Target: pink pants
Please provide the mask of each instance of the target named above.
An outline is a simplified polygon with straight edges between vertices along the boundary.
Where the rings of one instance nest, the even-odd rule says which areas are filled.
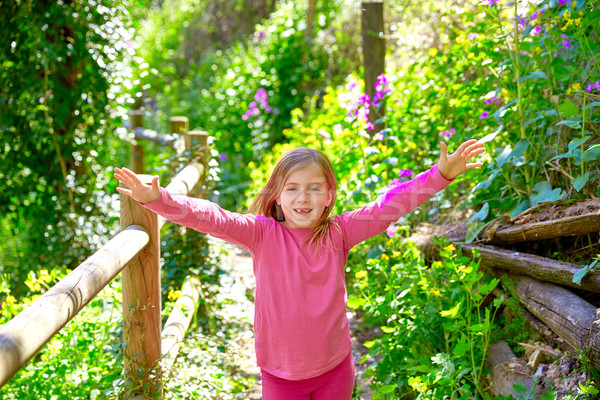
[[[287,380],[271,375],[262,369],[262,400],[349,400],[352,398],[355,376],[354,364],[351,351],[348,356],[335,368],[319,376],[312,378],[300,380]]]

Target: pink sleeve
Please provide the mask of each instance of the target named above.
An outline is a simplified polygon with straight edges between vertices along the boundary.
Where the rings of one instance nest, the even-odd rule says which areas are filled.
[[[357,210],[340,214],[338,221],[344,234],[347,251],[357,244],[369,238],[377,235],[385,231],[391,223],[395,222],[402,216],[410,212],[438,192],[446,187],[452,182],[444,178],[439,171],[436,164],[428,171],[417,176],[411,180],[392,187],[385,193],[379,196],[376,200]]]
[[[261,216],[256,216],[249,214],[241,214],[228,211],[223,209],[216,204],[207,200],[180,195],[171,195],[165,188],[160,188],[161,194],[158,199],[150,203],[139,203],[143,206],[170,221],[193,229],[241,246],[251,252],[260,239],[262,228],[269,224],[269,219]]]

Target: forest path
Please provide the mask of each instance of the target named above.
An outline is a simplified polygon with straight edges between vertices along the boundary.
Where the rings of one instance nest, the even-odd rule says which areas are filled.
[[[219,312],[225,320],[233,318],[247,325],[249,330],[253,330],[253,325],[255,285],[251,255],[242,248],[227,244],[226,248],[229,254],[223,266],[226,272],[221,279],[221,295],[225,298],[233,301],[226,305]],[[246,399],[251,400],[261,400],[261,383],[260,370],[257,366],[254,348],[254,335],[244,335],[244,339],[239,344],[242,355],[239,366],[243,375],[256,377],[256,383],[248,392]],[[358,365],[361,358],[368,350],[362,345],[363,336],[359,330],[359,322],[355,314],[351,312],[348,314],[352,338],[354,343],[353,352],[356,371],[356,383],[360,388],[360,395],[354,399],[371,400],[371,392],[364,377],[364,373],[367,365]]]

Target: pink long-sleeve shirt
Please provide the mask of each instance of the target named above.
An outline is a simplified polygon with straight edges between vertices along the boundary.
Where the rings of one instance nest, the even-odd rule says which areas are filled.
[[[171,221],[241,246],[252,254],[256,286],[254,327],[255,331],[255,348],[258,365],[270,374],[289,380],[307,379],[326,373],[345,359],[352,347],[346,309],[345,266],[349,250],[357,244],[386,230],[389,225],[450,184],[435,167],[409,181],[393,187],[372,202],[359,209],[332,217],[340,229],[332,227],[328,234],[332,244],[330,249],[324,247],[315,255],[314,247],[308,248],[307,239],[314,230],[310,228],[289,228],[270,217],[230,212],[207,200],[171,195],[162,187],[159,199],[144,206]]]

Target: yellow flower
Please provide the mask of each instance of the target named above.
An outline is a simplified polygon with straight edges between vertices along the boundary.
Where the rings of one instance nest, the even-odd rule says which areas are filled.
[[[471,59],[475,57],[475,54],[473,52],[469,52],[468,55],[468,59]]]
[[[360,270],[362,271],[358,271],[355,275],[355,278],[358,279],[362,279],[367,277],[367,272],[363,270]]]
[[[181,297],[182,295],[181,291],[176,291],[172,289],[171,289],[168,295],[168,299],[171,301],[175,301]]]
[[[40,271],[40,275],[39,280],[43,281],[47,283],[50,283],[52,279],[48,272],[48,270],[44,269]]]
[[[434,288],[430,289],[429,293],[436,297],[438,297],[442,294],[441,293],[437,288]]]
[[[389,260],[389,256],[388,256],[384,253],[385,254],[381,254],[380,258],[385,261],[388,261]]]
[[[5,300],[5,304],[10,305],[14,304],[16,303],[16,299],[11,295],[8,295]]]
[[[449,246],[444,247],[443,251],[448,251],[450,252],[456,250],[455,246],[452,244],[447,245]]]
[[[430,57],[434,57],[438,54],[438,50],[437,49],[432,47],[429,51],[429,55]]]

